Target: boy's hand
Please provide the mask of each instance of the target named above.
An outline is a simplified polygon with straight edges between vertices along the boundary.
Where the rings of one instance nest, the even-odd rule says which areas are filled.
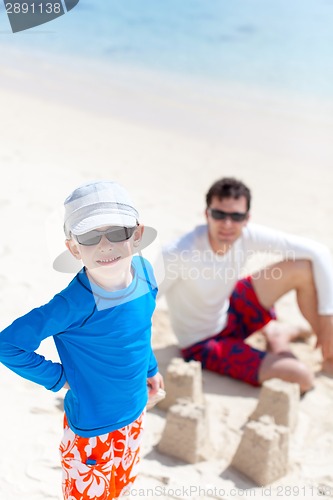
[[[149,396],[151,396],[155,395],[160,388],[164,390],[164,383],[162,375],[158,372],[152,377],[148,378],[147,379],[147,383],[149,392]]]
[[[154,376],[147,379],[148,391],[148,395],[147,410],[149,410],[155,406],[158,402],[165,398],[164,383],[163,378],[159,372]]]

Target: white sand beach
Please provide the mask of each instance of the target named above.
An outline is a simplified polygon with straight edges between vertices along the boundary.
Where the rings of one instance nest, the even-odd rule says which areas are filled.
[[[78,68],[58,68],[37,58],[21,61],[17,54],[17,62],[0,68],[0,160],[2,179],[0,186],[0,210],[3,232],[0,242],[1,267],[0,271],[1,329],[32,308],[46,302],[71,279],[73,275],[56,272],[52,267],[53,259],[64,249],[61,222],[62,204],[65,197],[78,183],[95,178],[114,179],[124,184],[133,195],[141,211],[142,222],[159,230],[155,248],[204,221],[204,196],[211,182],[225,175],[238,176],[252,188],[254,199],[252,217],[253,221],[316,239],[333,249],[332,213],[333,153],[333,103],[309,101],[286,95],[275,95],[249,88],[207,88],[203,82],[191,85],[185,80],[174,80],[147,74],[105,71],[99,78],[80,74]],[[293,344],[293,350],[316,371],[316,386],[300,402],[298,423],[290,439],[290,465],[288,475],[263,490],[229,465],[239,442],[243,427],[257,403],[259,389],[209,373],[204,373],[204,390],[211,409],[216,448],[211,460],[190,465],[159,453],[156,449],[165,421],[165,413],[157,408],[149,412],[141,472],[133,495],[143,498],[241,499],[248,496],[278,498],[333,498],[333,380],[320,372],[320,353],[311,340],[310,344]],[[61,500],[61,473],[58,456],[58,447],[62,433],[62,390],[55,394],[16,376],[1,365],[0,399],[2,408],[0,418],[2,451],[0,457],[0,499]],[[160,300],[154,322],[154,345],[162,372],[178,350],[169,324],[165,302]],[[281,320],[297,323],[302,322],[291,293],[276,306]],[[46,356],[57,357],[51,341],[39,348]],[[259,267],[265,260],[257,259],[250,266]]]

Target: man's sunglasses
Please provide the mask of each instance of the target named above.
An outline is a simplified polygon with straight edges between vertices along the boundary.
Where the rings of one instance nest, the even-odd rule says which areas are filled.
[[[215,220],[225,220],[228,218],[232,220],[234,222],[242,222],[246,220],[248,216],[248,212],[243,213],[237,212],[225,212],[221,210],[208,208],[208,211],[209,215]]]
[[[131,227],[130,228],[117,226],[115,227],[111,227],[104,231],[93,230],[88,232],[81,235],[74,235],[79,244],[86,246],[93,246],[99,244],[103,236],[105,236],[109,242],[116,243],[125,241],[131,238],[137,226]]]

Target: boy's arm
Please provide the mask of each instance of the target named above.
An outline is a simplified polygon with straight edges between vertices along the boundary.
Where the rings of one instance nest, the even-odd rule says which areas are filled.
[[[149,378],[154,376],[158,371],[158,364],[155,356],[152,349],[151,349],[150,353],[150,357],[148,370],[147,377]]]
[[[42,340],[50,336],[52,336],[64,330],[64,319],[68,317],[69,307],[65,299],[61,295],[56,295],[47,305],[34,309],[27,314],[17,319],[13,323],[0,333],[0,362],[22,377],[44,386],[47,389],[55,392],[61,389],[66,382],[66,378],[61,363],[46,360],[43,356],[34,352],[39,346]]]

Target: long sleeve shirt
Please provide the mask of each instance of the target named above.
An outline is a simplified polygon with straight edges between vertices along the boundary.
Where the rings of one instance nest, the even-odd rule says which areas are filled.
[[[262,226],[249,223],[243,230],[241,235],[225,255],[218,255],[213,252],[209,242],[207,225],[198,226],[191,232],[166,246],[163,251],[165,270],[165,280],[160,286],[159,294],[165,294],[172,326],[181,347],[187,347],[221,332],[226,324],[230,295],[238,279],[243,275],[246,263],[250,257],[259,252],[277,255],[282,259],[306,259],[312,262],[315,283],[318,299],[318,314],[333,315],[333,272],[332,259],[329,251],[325,246],[308,239],[291,235]]]
[[[0,334],[0,361],[14,372],[27,379],[42,385],[52,391],[59,391],[67,380],[70,388],[65,397],[65,410],[69,425],[76,434],[87,437],[100,435],[125,426],[134,421],[142,413],[147,401],[147,378],[154,376],[158,370],[157,363],[151,347],[151,318],[154,310],[157,291],[152,270],[147,260],[133,256],[132,263],[133,280],[127,288],[114,292],[109,292],[90,282],[84,268],[80,271],[66,288],[55,296],[49,303],[33,310],[16,320]],[[35,352],[42,340],[53,335],[61,363],[47,360],[41,355]]]

